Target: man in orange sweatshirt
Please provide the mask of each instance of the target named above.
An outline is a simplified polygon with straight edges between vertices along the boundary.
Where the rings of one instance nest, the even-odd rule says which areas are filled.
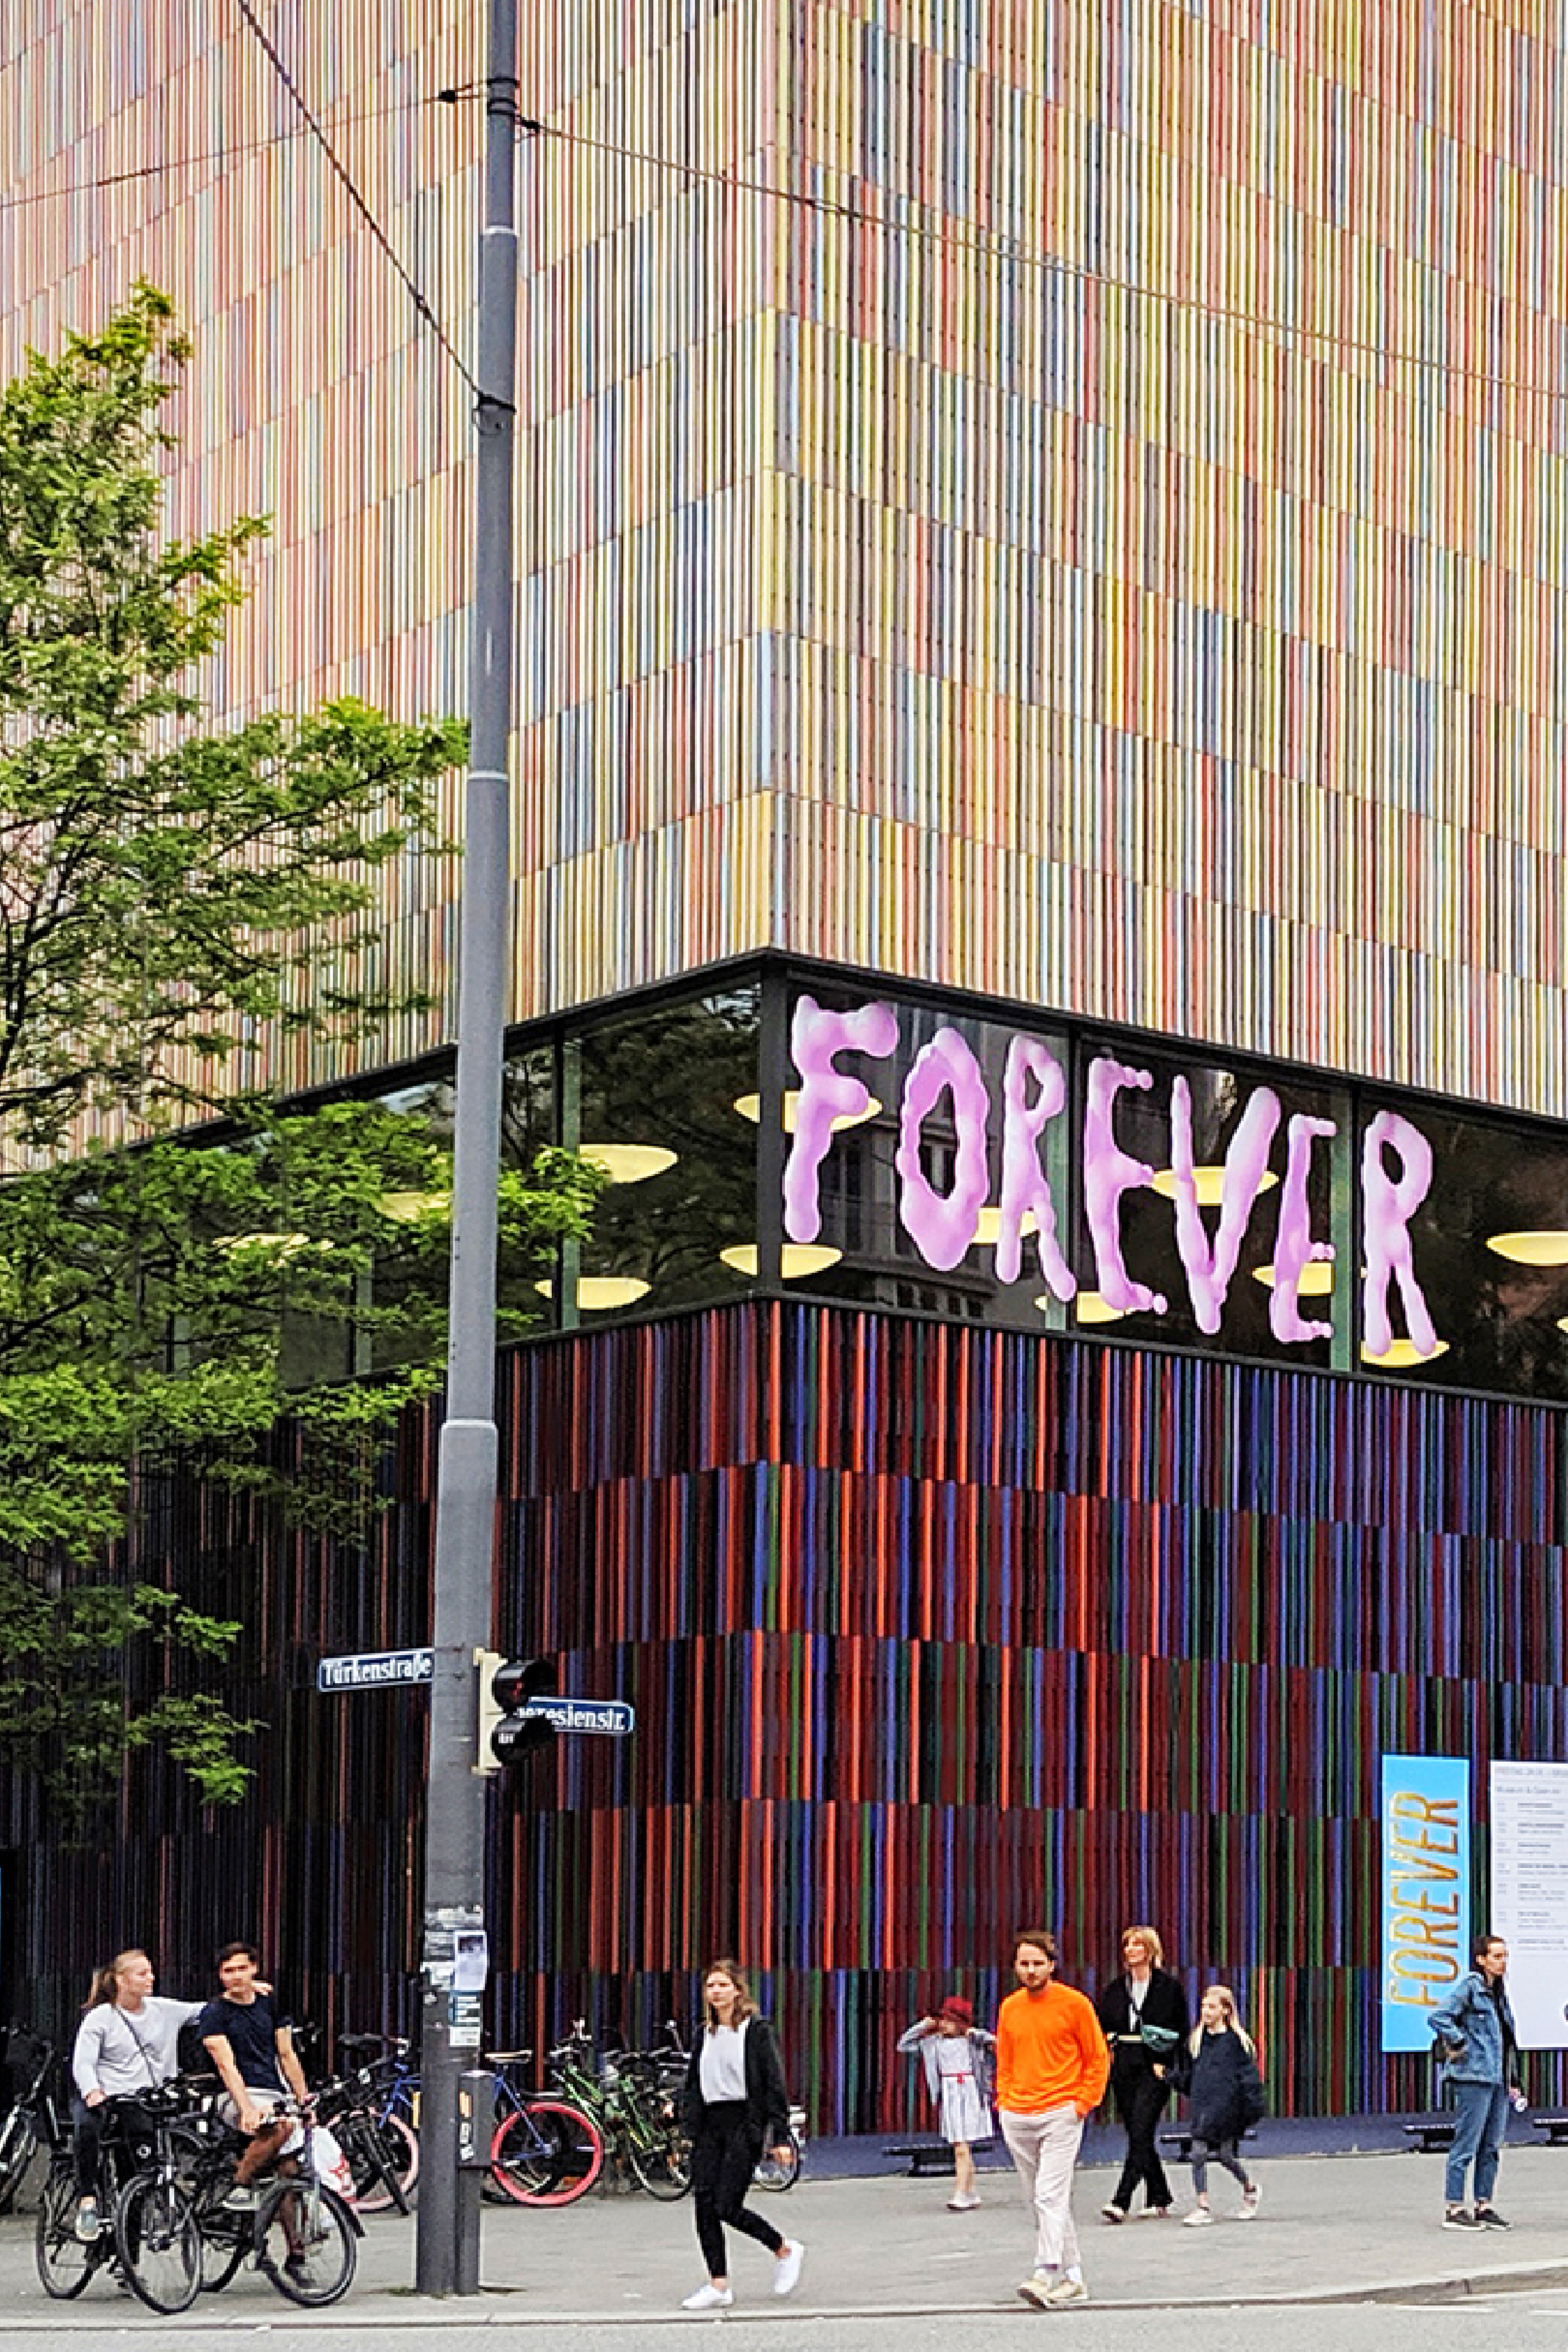
[[[1018,2294],[1036,2307],[1051,2308],[1089,2300],[1070,2207],[1073,2173],[1086,2116],[1104,2095],[1110,2072],[1110,2054],[1092,2004],[1079,1991],[1054,1981],[1058,1949],[1052,1935],[1031,1928],[1016,1938],[1015,1965],[1020,1987],[1001,2004],[996,2031],[996,2096],[1002,2132],[1037,2221],[1035,2273],[1019,2285]]]

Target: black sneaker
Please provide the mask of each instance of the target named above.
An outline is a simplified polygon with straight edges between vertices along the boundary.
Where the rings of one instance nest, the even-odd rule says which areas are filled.
[[[1506,2230],[1511,2226],[1491,2205],[1477,2205],[1474,2217],[1475,2222],[1483,2227],[1502,2230]]]
[[[1446,2210],[1441,2225],[1444,2229],[1475,2231],[1484,2227],[1484,2222],[1467,2209],[1460,2207]]]

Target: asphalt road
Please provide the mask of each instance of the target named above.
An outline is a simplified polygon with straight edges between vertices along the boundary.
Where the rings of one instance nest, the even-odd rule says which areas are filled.
[[[1023,2352],[1037,2334],[1065,2331],[1082,2352],[1562,2352],[1568,2345],[1568,2296],[1527,2294],[1468,2298],[1449,2306],[1218,2307],[1195,2305],[1155,2313],[1089,2307],[1058,2314],[1003,2313],[830,2318],[788,2314],[756,2321],[699,2320],[552,2327],[551,2352],[669,2352],[695,2329],[710,2352]],[[483,2325],[401,2326],[384,2334],[374,2317],[354,2323],[352,2314],[339,2321],[329,2314],[305,2326],[187,2316],[161,2323],[156,2336],[142,2326],[98,2327],[94,2345],[145,2352],[151,2341],[234,2352],[237,2340],[257,2343],[268,2352],[368,2352],[379,2336],[391,2352],[497,2352],[503,2344],[527,2347],[540,2336],[497,2315]],[[0,2329],[0,2352],[40,2352],[45,2326]]]

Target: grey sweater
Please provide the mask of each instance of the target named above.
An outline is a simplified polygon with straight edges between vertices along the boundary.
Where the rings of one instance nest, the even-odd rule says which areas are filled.
[[[131,2095],[169,2080],[178,2070],[178,2035],[183,2025],[200,2015],[204,2003],[188,2003],[153,1995],[133,2013],[112,2002],[98,2003],[86,2012],[78,2030],[72,2054],[72,2074],[82,2097],[98,2091],[108,2096]]]

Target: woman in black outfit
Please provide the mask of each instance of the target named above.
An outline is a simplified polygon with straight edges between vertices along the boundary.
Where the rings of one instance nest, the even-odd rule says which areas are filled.
[[[1122,1971],[1102,1990],[1096,2010],[1111,2053],[1112,2067],[1110,2085],[1117,2113],[1127,2132],[1128,2149],[1121,2179],[1112,2199],[1100,2210],[1108,2224],[1125,2221],[1137,2187],[1143,2183],[1148,2209],[1162,2219],[1170,2216],[1171,2192],[1156,2146],[1156,2130],[1188,2032],[1190,2014],[1181,1981],[1164,1969],[1162,1941],[1152,1927],[1134,1926],[1124,1931],[1121,1946]]]
[[[727,2307],[734,2302],[728,2277],[723,2231],[728,2225],[767,2247],[776,2260],[773,2293],[788,2296],[798,2282],[805,2247],[784,2239],[767,2220],[745,2206],[746,2190],[764,2147],[772,2146],[782,2162],[789,2153],[788,2100],[776,2039],[768,2021],[758,2015],[736,1961],[726,1958],[713,1962],[704,1976],[705,2024],[692,2053],[682,2108],[693,2142],[691,2167],[697,2231],[710,2281],[683,2300],[683,2309],[702,2310]]]

